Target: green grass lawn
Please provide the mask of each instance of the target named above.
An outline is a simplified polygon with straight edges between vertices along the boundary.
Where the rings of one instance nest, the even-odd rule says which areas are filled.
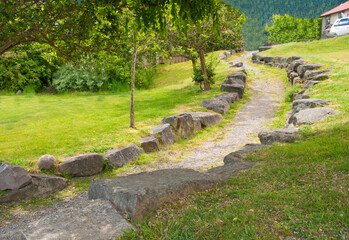
[[[192,68],[191,61],[173,65],[160,65],[154,83],[153,89],[136,91],[135,98],[135,113],[136,129],[129,129],[129,93],[109,94],[90,94],[84,93],[57,95],[35,95],[31,94],[18,96],[0,96],[0,161],[7,161],[11,163],[20,165],[31,171],[38,171],[36,164],[39,157],[44,154],[54,155],[59,161],[63,161],[65,157],[73,156],[77,154],[95,152],[103,154],[108,150],[126,146],[133,143],[137,143],[143,137],[148,136],[150,129],[156,125],[160,124],[161,119],[166,116],[179,113],[188,110],[204,110],[201,106],[201,101],[219,94],[219,84],[229,72],[228,63],[220,62],[217,68],[216,84],[210,92],[199,92],[199,87],[194,85],[191,79],[192,75]]]
[[[288,57],[294,55],[302,56],[308,61],[334,67],[329,80],[315,86],[309,96],[332,100],[330,107],[340,110],[340,114],[322,121],[313,125],[306,125],[301,128],[304,137],[292,144],[274,144],[272,148],[260,151],[248,157],[250,161],[261,162],[258,166],[233,178],[227,185],[205,193],[199,193],[163,207],[150,215],[142,223],[135,223],[136,229],[127,233],[122,239],[349,239],[349,183],[348,179],[349,161],[349,40],[348,36],[339,38],[303,43],[293,43],[277,46],[262,54],[266,56],[283,56]],[[287,96],[271,127],[282,127],[286,121],[285,113],[290,110],[290,101]],[[270,67],[260,66],[264,77],[280,74],[280,79],[284,79],[286,73]],[[290,94],[297,89],[288,87]]]

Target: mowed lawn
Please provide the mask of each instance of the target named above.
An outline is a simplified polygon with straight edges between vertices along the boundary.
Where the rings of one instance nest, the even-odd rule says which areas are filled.
[[[135,99],[135,113],[136,129],[129,129],[129,112],[130,98],[129,93],[108,94],[95,94],[83,93],[56,95],[40,95],[0,96],[0,161],[5,161],[23,166],[29,169],[35,166],[37,159],[44,154],[53,154],[60,162],[66,157],[78,154],[95,152],[103,154],[110,149],[124,147],[132,143],[137,144],[141,138],[147,136],[150,129],[159,124],[162,118],[186,110],[205,110],[200,107],[203,99],[212,97],[219,93],[219,84],[214,85],[213,91],[207,92],[199,92],[199,86],[195,86],[192,81],[192,68],[191,61],[174,65],[161,65],[155,78],[153,88],[149,90],[136,90]],[[228,63],[220,62],[217,68],[216,82],[221,82],[229,72]]]

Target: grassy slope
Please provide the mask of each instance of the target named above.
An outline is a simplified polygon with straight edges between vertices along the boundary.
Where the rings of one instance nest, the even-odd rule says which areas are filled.
[[[191,79],[192,74],[191,61],[170,66],[166,65],[159,66],[159,71],[155,80],[155,88],[148,90],[136,91],[135,106],[136,130],[128,128],[129,123],[129,93],[117,94],[94,94],[44,95],[0,96],[0,160],[20,165],[35,171],[35,165],[38,158],[44,154],[51,154],[61,160],[65,157],[81,153],[97,152],[103,154],[109,149],[126,146],[132,143],[137,143],[143,137],[147,136],[150,128],[160,123],[163,117],[185,110],[203,110],[200,106],[203,99],[212,97],[219,92],[219,84],[215,85],[212,91],[206,93],[199,91],[199,87],[192,84]],[[227,74],[229,70],[226,63],[220,63],[217,68],[218,75],[216,76],[217,82],[221,82]]]
[[[127,233],[122,239],[281,239],[348,239],[349,231],[349,196],[348,192],[349,150],[349,92],[349,68],[349,36],[339,38],[307,43],[295,43],[274,47],[271,51],[267,51],[264,55],[285,56],[299,55],[304,57],[309,61],[323,64],[334,67],[331,79],[315,86],[311,96],[327,99],[331,99],[333,103],[331,107],[339,109],[342,113],[310,126],[302,126],[304,137],[300,140],[292,144],[275,144],[272,148],[258,152],[250,156],[248,160],[261,162],[262,164],[232,179],[229,184],[214,191],[195,195],[166,206],[151,215],[143,222],[138,225],[136,231]],[[276,127],[281,127],[285,119],[284,113],[291,108],[286,98],[278,116],[272,125]],[[264,77],[271,77],[265,70],[273,74],[282,73],[268,67],[261,67]]]

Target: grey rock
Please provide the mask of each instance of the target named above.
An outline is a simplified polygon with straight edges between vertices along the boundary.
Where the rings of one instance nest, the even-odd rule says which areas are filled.
[[[305,65],[301,65],[297,67],[297,72],[299,75],[299,76],[303,78],[306,71],[310,70],[314,70],[318,69],[322,67],[322,65],[318,64],[303,64]]]
[[[243,98],[244,90],[245,90],[245,86],[243,84],[239,84],[235,83],[237,84],[222,84],[221,89],[221,91],[231,92],[230,93],[234,92],[238,93],[239,97],[239,98]]]
[[[273,63],[274,62],[274,58],[272,57],[265,57],[264,60],[265,63]]]
[[[16,93],[16,95],[21,95],[22,93],[21,89],[20,91],[19,89]]]
[[[60,164],[59,165],[59,171],[62,173],[66,173],[73,177],[82,177],[95,175],[101,172],[103,167],[103,157],[96,153],[92,153],[94,154],[88,154],[80,155],[75,157],[69,158],[65,161]]]
[[[32,179],[29,173],[24,169],[17,165],[15,165],[8,163],[2,163],[0,167],[0,191],[8,190],[12,190],[19,189],[31,183]]]
[[[303,82],[301,78],[300,77],[296,77],[297,78],[294,78],[292,83],[294,84],[292,85],[301,84]]]
[[[263,62],[264,60],[264,56],[257,55],[256,58],[257,61]]]
[[[29,198],[34,197],[44,197],[56,192],[63,190],[68,184],[68,180],[64,178],[58,177],[47,176],[39,175],[31,175],[32,179],[32,183],[20,189],[10,191],[10,192],[0,198],[0,203],[11,202]]]
[[[244,158],[253,152],[262,149],[270,147],[268,145],[260,144],[247,144],[239,150],[231,153],[226,156],[225,156],[224,160],[223,160],[225,164],[228,164],[241,161],[245,159]]]
[[[318,75],[317,75],[307,79],[307,80],[320,81],[326,80],[329,79],[330,76],[327,74],[320,74]]]
[[[233,67],[237,67],[238,68],[243,67],[243,62],[237,62],[239,63],[235,63],[233,66]]]
[[[197,118],[193,118],[194,124],[194,132],[198,131],[202,129],[201,120]]]
[[[141,147],[143,148],[144,152],[148,153],[158,151],[159,149],[159,142],[157,138],[153,137],[147,137],[140,140]]]
[[[43,156],[39,158],[38,163],[38,167],[41,169],[49,170],[53,170],[55,165],[57,164],[57,162],[55,158],[53,157],[55,156],[49,155],[43,155]]]
[[[316,80],[314,79],[313,78],[319,75],[325,74],[326,73],[330,71],[331,69],[329,68],[327,69],[317,70],[315,71],[307,70],[304,75],[304,80]]]
[[[257,60],[258,53],[254,52],[253,54],[252,52],[252,58],[251,58],[253,61]]]
[[[154,135],[156,137],[161,140],[162,144],[166,145],[170,145],[174,143],[178,138],[173,132],[171,128],[170,124],[165,124],[157,126],[150,130],[150,134]]]
[[[297,72],[292,72],[289,74],[290,82],[293,82],[293,78],[294,79],[300,76],[298,74]]]
[[[304,99],[308,99],[311,98],[307,95],[298,93],[294,93],[296,94],[293,94],[293,101]]]
[[[287,63],[291,63],[297,60],[300,60],[302,58],[299,56],[291,56],[293,57],[289,57],[287,60]]]
[[[292,120],[290,123],[295,125],[308,124],[312,124],[321,120],[329,116],[332,116],[338,113],[339,111],[329,108],[313,108],[311,109],[306,109],[299,112],[294,115]]]
[[[238,79],[242,80],[246,85],[247,79],[247,74],[243,73],[233,73],[229,75],[226,78],[228,81],[232,79]]]
[[[216,95],[216,99],[220,99],[219,100],[227,102],[228,104],[233,103],[239,100],[239,96],[238,93],[227,93],[229,94],[224,94],[217,96]]]
[[[288,65],[287,70],[287,71],[292,72],[296,72],[298,67],[301,65],[303,65],[306,63],[302,60],[297,60],[292,62]]]
[[[322,107],[327,105],[331,103],[331,101],[314,98],[310,99],[302,99],[293,101],[292,106],[293,114],[305,109],[313,108],[318,107]]]
[[[296,133],[297,130],[293,129],[275,129],[273,130],[266,130],[259,132],[258,136],[262,144],[269,145],[273,143],[274,142],[291,143],[300,138],[302,136],[301,135]]]
[[[225,84],[229,85],[233,84],[237,84],[242,85],[245,87],[246,87],[246,83],[242,80],[237,78],[230,78],[228,79],[222,83]]]
[[[242,73],[247,75],[247,73],[245,67],[242,67],[234,69],[234,73]]]
[[[23,234],[25,235],[27,240],[84,240],[88,239],[99,240],[105,240],[117,238],[123,235],[124,232],[132,228],[131,224],[121,217],[121,215],[115,210],[111,204],[106,201],[100,200],[94,201],[87,201],[73,206],[69,208],[62,209],[57,211],[29,224],[26,228],[22,230]]]
[[[136,160],[142,153],[143,152],[141,148],[140,148],[136,145],[133,145],[119,149],[113,150],[108,151],[104,156],[108,161],[109,164],[117,168],[119,168],[127,164],[132,161]]]
[[[180,116],[182,114],[177,114],[175,115],[169,116],[162,119],[161,123],[165,124],[169,124],[174,127],[174,124],[176,117]]]
[[[180,115],[175,118],[174,127],[180,137],[188,137],[194,134],[194,122],[193,117],[189,114],[188,114],[185,113]]]
[[[203,100],[202,105],[202,107],[206,108],[206,109],[214,111],[219,113],[224,114],[229,111],[230,107],[230,106],[227,102],[219,100],[209,99],[205,99],[207,100]]]
[[[260,52],[266,51],[272,48],[271,46],[262,46],[260,47],[259,47],[258,51],[259,49],[259,53]]]
[[[306,80],[302,86],[303,89],[308,89],[319,83],[320,83],[320,81],[316,81],[308,80],[307,81]]]
[[[210,113],[206,112],[192,112],[188,114],[191,114],[195,122],[196,121],[200,121],[201,123],[201,127],[205,128],[219,123],[223,120],[223,118],[221,114]]]
[[[135,174],[122,177],[99,179],[92,182],[88,192],[89,199],[102,199],[109,200],[117,210],[123,213],[127,213],[132,218],[137,221],[142,220],[145,214],[156,209],[165,203],[171,202],[185,196],[196,192],[215,188],[217,184],[221,183],[217,177],[206,174],[200,173],[190,169],[168,169],[151,172],[144,172],[139,174]]]

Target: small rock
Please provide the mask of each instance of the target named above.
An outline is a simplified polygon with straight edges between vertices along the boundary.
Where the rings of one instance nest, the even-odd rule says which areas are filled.
[[[19,89],[16,93],[16,95],[21,95],[22,93],[21,89],[20,91]]]
[[[207,127],[220,123],[223,119],[222,115],[220,114],[204,112],[190,112],[189,114],[193,116],[194,122],[196,121],[200,121],[201,125],[203,128]]]
[[[310,108],[312,109],[307,109],[299,111],[299,112],[294,115],[290,124],[298,125],[305,124],[312,124],[321,120],[329,116],[332,116],[338,113],[339,111],[329,108]]]
[[[245,90],[245,86],[243,84],[239,84],[235,83],[236,84],[222,84],[221,89],[219,90],[228,92],[232,93],[234,92],[238,93],[239,97],[239,98],[243,98],[244,90]]]
[[[119,168],[127,164],[132,161],[136,160],[142,153],[143,152],[141,148],[140,148],[136,145],[131,145],[131,146],[119,149],[108,151],[104,156],[104,158],[108,159],[108,163],[117,168]]]
[[[331,101],[314,98],[310,99],[302,99],[293,101],[292,105],[293,113],[296,113],[302,110],[312,108],[325,106],[331,103]]]
[[[55,156],[49,155],[43,155],[43,156],[39,158],[38,163],[38,167],[41,169],[49,170],[53,170],[55,165],[57,164],[57,162],[55,158],[53,157]]]
[[[173,144],[175,140],[179,139],[178,138],[173,132],[171,128],[170,124],[164,124],[154,127],[151,131],[150,129],[150,134],[155,135],[155,137],[158,137],[165,146]]]
[[[294,94],[293,95],[293,101],[304,99],[309,99],[310,97],[308,95],[296,93]]]
[[[302,79],[299,77],[295,77],[293,80],[293,85],[300,84],[302,83]]]
[[[297,67],[297,72],[299,75],[299,76],[303,78],[306,71],[309,70],[314,70],[318,69],[322,67],[322,65],[318,64],[303,64],[305,65],[301,65]]]
[[[296,133],[295,132],[299,129],[275,129],[273,130],[269,130],[261,131],[258,135],[259,138],[262,144],[269,145],[273,143],[274,142],[291,143],[295,141],[297,139],[301,137],[301,135]]]
[[[159,150],[159,142],[157,138],[153,137],[148,137],[141,139],[141,141],[140,142],[143,149],[146,153],[154,152]]]
[[[24,169],[17,165],[15,165],[8,163],[2,163],[0,167],[0,191],[9,190],[15,190],[24,187],[32,182],[32,178],[28,172]]]
[[[303,89],[308,89],[319,83],[320,83],[320,81],[316,81],[308,80],[307,81],[306,80],[302,86]]]
[[[94,154],[90,154],[80,155],[75,157],[69,158],[65,161],[60,164],[59,165],[59,171],[62,173],[66,173],[73,177],[79,177],[92,176],[97,174],[101,172],[103,168],[103,157],[96,153],[92,153]]]
[[[174,127],[180,137],[188,137],[194,134],[194,122],[193,117],[189,114],[188,114],[185,113],[180,115],[175,118]]]
[[[207,99],[202,101],[202,107],[206,108],[206,109],[214,111],[219,113],[224,114],[229,111],[230,107],[230,106],[227,102],[219,100]]]
[[[39,175],[31,175],[32,179],[32,183],[22,188],[17,190],[13,190],[4,196],[0,197],[0,203],[11,202],[30,198],[35,196],[36,197],[44,197],[56,192],[63,190],[68,184],[68,180],[64,178],[58,177],[47,176]]]
[[[216,99],[227,102],[228,104],[233,103],[239,100],[239,96],[238,93],[227,93],[229,94],[224,94],[217,96],[216,95]]]

